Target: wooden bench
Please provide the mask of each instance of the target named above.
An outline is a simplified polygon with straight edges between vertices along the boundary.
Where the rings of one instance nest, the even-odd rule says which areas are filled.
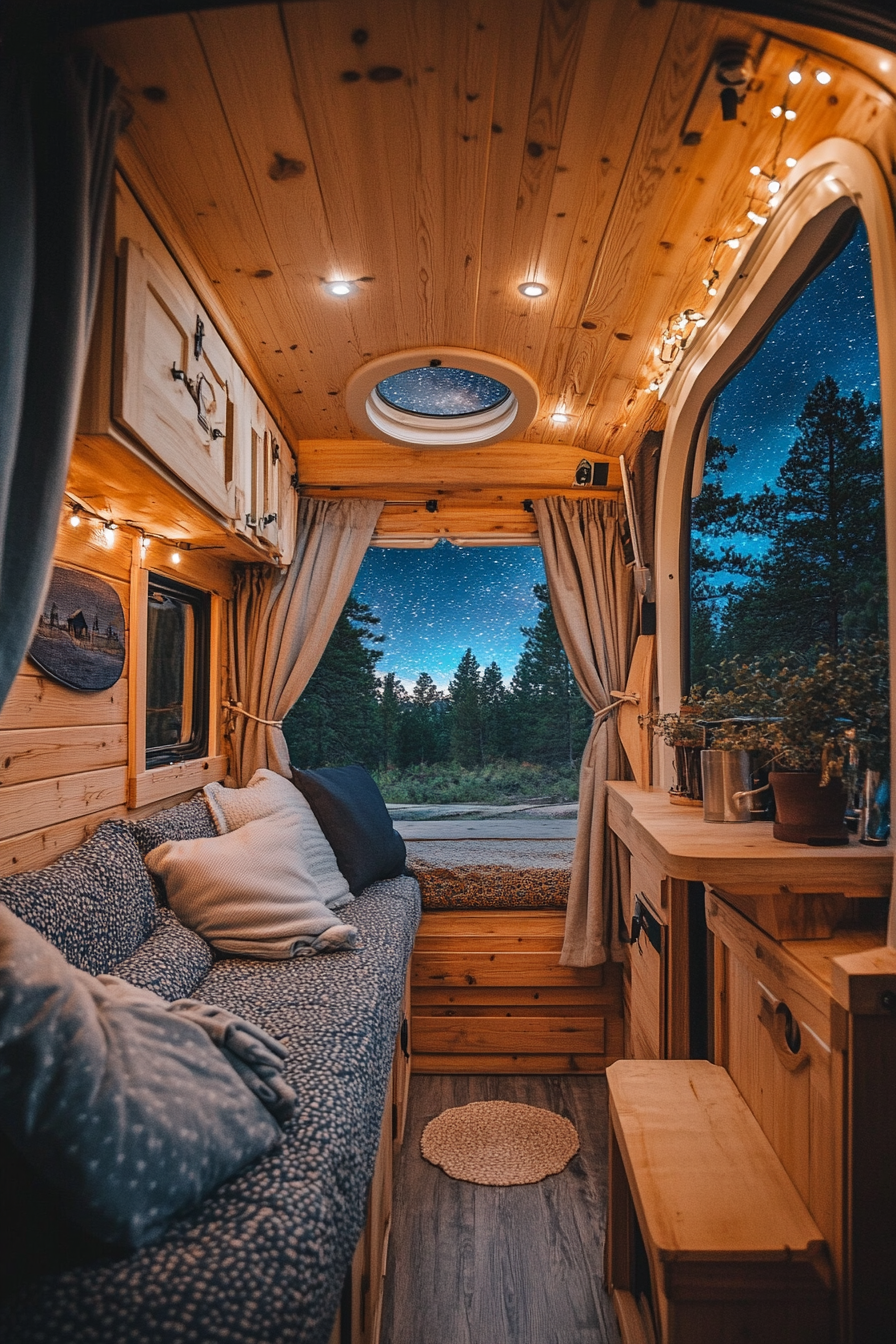
[[[760,1127],[724,1069],[701,1060],[623,1061],[608,1068],[610,1120],[610,1190],[605,1279],[613,1298],[624,1344],[801,1344],[831,1344],[835,1319],[830,1261],[826,1242]]]
[[[411,999],[415,1073],[504,1073],[525,1074],[599,1073],[623,1053],[621,967],[613,964],[587,968],[560,966],[565,916],[563,911],[495,910],[424,911],[411,961]]]

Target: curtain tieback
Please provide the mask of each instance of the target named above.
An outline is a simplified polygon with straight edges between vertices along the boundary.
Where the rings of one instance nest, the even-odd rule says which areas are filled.
[[[599,721],[620,707],[621,704],[626,703],[640,704],[640,695],[636,692],[630,692],[610,691],[610,696],[613,697],[613,702],[594,713],[594,719],[595,723]]]
[[[266,726],[270,726],[282,728],[284,720],[272,720],[261,718],[245,710],[240,702],[225,701],[222,706],[234,713],[239,714],[246,718]]]

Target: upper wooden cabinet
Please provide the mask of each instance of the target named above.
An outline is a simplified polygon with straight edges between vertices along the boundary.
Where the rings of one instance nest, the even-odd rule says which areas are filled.
[[[114,420],[134,436],[200,496],[227,518],[235,518],[235,493],[232,481],[234,452],[233,359],[176,267],[165,268],[133,238],[121,240],[119,251],[117,344],[113,380],[112,411]]]
[[[137,453],[209,511],[211,527],[223,532],[224,548],[238,557],[288,563],[294,553],[298,495],[298,471],[295,456],[260,396],[230,351],[175,260],[122,179],[118,177],[78,431],[83,438],[102,435]],[[168,532],[169,518],[137,517],[130,499],[128,516],[150,531]],[[115,482],[103,483],[114,499]]]

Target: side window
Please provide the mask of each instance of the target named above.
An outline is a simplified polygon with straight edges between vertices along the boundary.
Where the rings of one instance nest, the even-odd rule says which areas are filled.
[[[207,594],[173,580],[149,574],[147,624],[146,765],[148,769],[206,755],[208,744],[209,668],[210,656],[210,602]]]

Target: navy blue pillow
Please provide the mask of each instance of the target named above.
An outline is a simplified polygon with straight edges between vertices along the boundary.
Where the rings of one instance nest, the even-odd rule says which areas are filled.
[[[372,776],[362,765],[310,770],[292,769],[293,782],[305,797],[334,853],[339,867],[355,896],[374,882],[400,876],[405,871],[406,851],[404,841],[394,828],[383,798]]]
[[[149,877],[128,825],[121,820],[104,821],[91,838],[44,869],[0,878],[0,900],[53,944],[73,966],[94,975],[109,973],[119,963],[132,955],[154,930],[159,916]]]

